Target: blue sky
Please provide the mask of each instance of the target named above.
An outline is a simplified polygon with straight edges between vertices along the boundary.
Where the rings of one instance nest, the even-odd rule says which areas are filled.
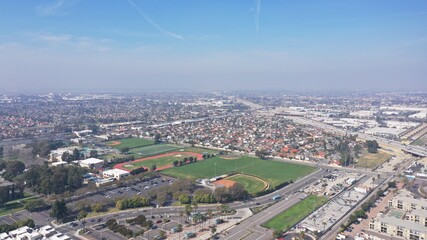
[[[427,90],[427,1],[411,0],[342,1],[238,0],[185,0],[175,1],[153,0],[47,0],[37,1],[9,0],[0,2],[0,82],[6,90],[115,90],[185,89],[198,90],[237,89],[331,90]]]

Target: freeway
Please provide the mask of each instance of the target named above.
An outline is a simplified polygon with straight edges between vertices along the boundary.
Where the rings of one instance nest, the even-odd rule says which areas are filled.
[[[391,146],[402,150],[409,153],[423,157],[427,157],[427,149],[423,147],[417,146],[408,146],[397,141],[386,139],[381,137],[375,136],[360,132],[350,131],[342,129],[314,120],[301,117],[287,116],[287,118],[303,124],[315,126],[331,132],[342,134],[349,134],[355,135],[357,134],[359,138],[367,140],[376,140],[380,144],[390,145]]]

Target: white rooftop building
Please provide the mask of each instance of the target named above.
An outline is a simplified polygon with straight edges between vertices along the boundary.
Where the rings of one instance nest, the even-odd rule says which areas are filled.
[[[90,158],[83,160],[79,160],[77,161],[80,166],[92,169],[98,169],[103,167],[104,161],[105,160],[94,158]]]
[[[131,174],[127,171],[120,169],[109,169],[111,170],[107,170],[103,171],[103,177],[106,178],[114,178],[118,180],[122,179],[130,175]]]

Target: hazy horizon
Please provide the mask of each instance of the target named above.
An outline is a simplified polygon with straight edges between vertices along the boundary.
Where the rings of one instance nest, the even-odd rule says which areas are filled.
[[[173,2],[132,0],[102,1],[68,0],[45,0],[22,3],[14,1],[0,2],[0,82],[2,92],[80,92],[126,92],[167,90],[193,90],[197,91],[236,90],[329,91],[427,91],[427,1],[329,1],[325,2],[311,1],[298,2],[278,1],[201,1],[189,0]]]

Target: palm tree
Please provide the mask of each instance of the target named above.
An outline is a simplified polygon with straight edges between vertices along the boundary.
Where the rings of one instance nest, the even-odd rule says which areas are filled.
[[[212,209],[208,209],[207,212],[208,222],[208,226],[210,226],[210,220],[212,216],[212,211],[213,213]]]
[[[189,217],[191,216],[191,213],[193,209],[191,205],[190,204],[186,204],[188,205],[185,205],[185,212],[188,218]]]
[[[211,229],[212,237],[213,239],[215,235],[217,230],[215,226],[214,225]]]
[[[303,231],[301,231],[299,235],[300,235],[300,239],[303,240],[305,239],[305,232]]]
[[[83,226],[83,231],[84,233],[85,226],[85,222],[84,220],[87,216],[88,215],[86,211],[85,210],[81,210],[78,215],[77,218],[77,220],[81,222]]]
[[[182,217],[184,216],[184,212],[182,211],[183,210],[179,211],[180,220],[180,224],[182,224]]]
[[[194,215],[197,211],[198,207],[198,203],[195,201],[193,201],[192,204],[194,212]]]
[[[375,177],[372,177],[372,188],[374,188]]]

